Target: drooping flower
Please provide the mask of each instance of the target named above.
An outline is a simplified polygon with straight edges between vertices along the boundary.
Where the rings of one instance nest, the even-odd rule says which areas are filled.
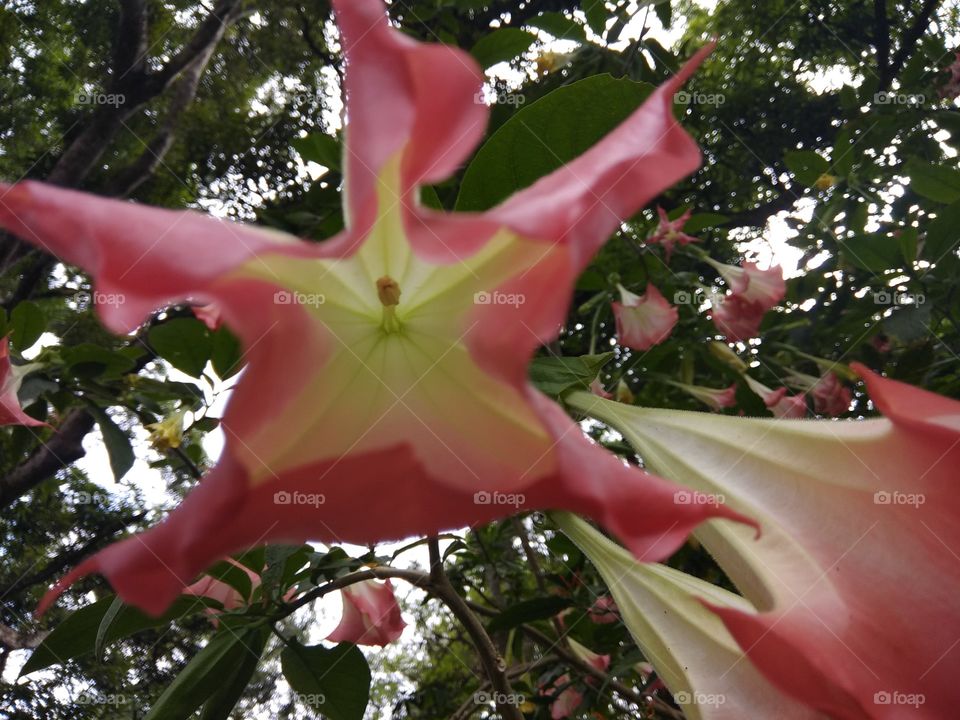
[[[816,381],[811,392],[814,402],[814,408],[817,413],[834,417],[844,414],[849,411],[852,398],[852,393],[850,389],[841,383],[836,373],[828,372]]]
[[[758,612],[711,605],[751,661],[773,684],[811,707],[840,720],[892,720],[907,717],[931,720],[952,716],[960,700],[956,674],[960,616],[955,599],[960,595],[960,502],[956,471],[960,458],[960,403],[874,374],[854,364],[882,418],[856,421],[780,421],[620,406],[583,392],[566,397],[569,404],[619,430],[652,469],[703,493],[724,495],[726,504],[759,521],[761,537],[725,521],[709,522],[696,532],[698,538]]]
[[[950,78],[939,90],[940,97],[945,99],[952,100],[960,96],[960,52],[956,52],[954,60],[947,69],[950,73]]]
[[[748,369],[748,365],[732,350],[727,342],[711,341],[708,345],[708,352],[736,372],[743,373]]]
[[[231,558],[227,558],[227,562],[245,573],[249,579],[251,588],[248,595],[244,596],[238,589],[223,580],[209,575],[205,575],[182,591],[184,595],[209,598],[221,604],[222,610],[214,608],[206,608],[205,612],[210,616],[214,625],[218,625],[217,615],[224,611],[230,611],[247,606],[251,603],[254,591],[261,585],[261,576],[253,570]]]
[[[715,411],[719,411],[736,405],[736,383],[726,388],[718,389],[683,383],[670,381],[669,384],[679,388]]]
[[[711,317],[718,330],[726,336],[729,342],[744,341],[757,336],[764,314],[782,301],[787,291],[781,268],[777,266],[762,270],[754,263],[746,262],[740,267],[719,263],[705,255],[704,259],[715,268],[724,280],[730,291],[726,296],[713,302]]]
[[[192,309],[195,317],[205,324],[210,331],[214,331],[218,330],[222,322],[222,314],[219,308],[213,304],[207,304],[203,305],[195,305]]]
[[[829,371],[820,377],[816,377],[792,370],[786,381],[794,387],[798,387],[812,396],[816,413],[833,417],[837,417],[849,411],[852,398],[852,391],[844,385],[835,372]]]
[[[592,392],[600,397],[607,399],[613,399],[613,395],[605,389],[599,378],[597,378],[591,383],[590,388],[591,392]]]
[[[677,308],[671,305],[652,284],[648,284],[644,296],[637,295],[618,284],[621,300],[612,304],[615,319],[618,342],[625,346],[636,350],[645,351],[667,339],[678,321],[679,315]]]
[[[17,425],[32,427],[46,426],[47,424],[28,415],[21,408],[18,393],[24,377],[39,366],[35,364],[20,366],[13,366],[10,360],[9,345],[9,338],[5,337],[0,340],[0,426]]]
[[[568,638],[569,645],[573,653],[582,660],[600,671],[605,671],[609,668],[611,660],[611,655],[595,653],[588,648],[572,638]]]
[[[746,657],[719,617],[708,609],[704,601],[720,607],[735,608],[744,612],[754,612],[753,606],[742,597],[692,576],[662,565],[638,563],[628,552],[576,517],[565,513],[553,513],[552,517],[565,534],[577,544],[598,570],[620,607],[624,623],[664,684],[688,717],[700,720],[723,720],[737,718],[783,718],[787,720],[817,720],[820,715],[781,692],[763,677]]]
[[[347,586],[341,590],[343,613],[340,623],[326,639],[332,642],[348,642],[360,645],[383,646],[398,640],[407,624],[402,619],[400,609],[390,580],[383,581],[369,580]]]
[[[559,689],[560,691],[556,698],[550,705],[551,716],[552,720],[560,720],[571,717],[583,701],[583,694],[573,683],[569,674],[563,674],[547,687],[541,689],[542,694],[548,694],[552,691]]]
[[[194,214],[147,208],[30,182],[0,188],[0,225],[93,274],[99,291],[123,293],[127,302],[97,308],[108,328],[129,333],[156,309],[174,304],[215,304],[246,350],[247,365],[221,422],[227,440],[218,464],[163,524],[108,548],[69,573],[40,607],[84,573],[104,573],[124,600],[155,614],[164,611],[186,582],[220,557],[259,542],[316,540],[367,544],[491,521],[524,508],[578,509],[604,525],[642,558],[659,558],[672,551],[698,522],[727,512],[724,508],[674,504],[671,484],[629,467],[587,440],[560,407],[530,387],[526,367],[536,348],[560,332],[576,277],[622,221],[700,164],[698,148],[672,116],[672,97],[707,50],[656,91],[633,115],[582,156],[483,214],[453,214],[431,210],[419,204],[419,186],[442,181],[460,167],[483,135],[490,108],[473,101],[484,75],[469,55],[449,46],[418,43],[391,26],[382,0],[334,0],[346,58],[345,232],[321,244]]]
[[[706,261],[715,268],[724,280],[732,293],[745,301],[758,304],[767,311],[782,301],[786,292],[786,287],[782,269],[778,266],[774,266],[762,271],[756,263],[744,262],[742,268],[717,262],[707,257]]]
[[[657,210],[659,218],[658,226],[654,234],[647,238],[647,243],[659,243],[664,249],[666,262],[669,262],[676,244],[682,246],[699,241],[699,239],[683,232],[683,228],[692,215],[692,210],[688,210],[674,220],[670,220],[668,213],[658,205]]]
[[[758,336],[760,331],[760,326],[766,311],[760,304],[750,302],[735,294],[729,294],[724,297],[718,297],[713,300],[710,316],[717,329],[731,342],[742,342]]]
[[[781,387],[775,390],[771,389],[748,375],[744,375],[748,385],[753,392],[760,396],[776,418],[797,419],[806,417],[807,407],[805,395],[788,395],[787,387]]]
[[[619,612],[615,600],[609,595],[597,598],[588,611],[588,616],[590,620],[596,624],[610,624],[619,621]]]

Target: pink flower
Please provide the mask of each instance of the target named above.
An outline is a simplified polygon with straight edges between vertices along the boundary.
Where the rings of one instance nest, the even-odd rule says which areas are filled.
[[[645,295],[639,296],[625,289],[622,285],[618,285],[622,302],[614,302],[612,306],[616,324],[616,330],[619,343],[636,350],[644,351],[666,340],[670,335],[679,318],[678,310],[670,304],[653,285],[648,284]]]
[[[222,316],[221,312],[217,306],[213,304],[207,304],[205,305],[195,305],[192,309],[195,316],[207,326],[211,332],[218,330],[222,322]]]
[[[736,383],[726,388],[718,389],[695,385],[690,385],[683,383],[671,382],[671,384],[683,390],[696,399],[708,406],[715,411],[719,411],[728,408],[733,407],[737,404],[736,395]]]
[[[951,77],[939,90],[940,97],[945,99],[952,100],[960,96],[960,52],[956,52],[954,61],[947,69],[950,73]]]
[[[395,641],[401,636],[406,624],[403,620],[390,580],[381,583],[372,579],[347,586],[340,591],[343,604],[343,615],[340,623],[326,639],[332,642],[348,642],[360,645],[383,646]]]
[[[420,187],[446,179],[464,163],[484,134],[490,108],[474,99],[485,77],[471,56],[448,45],[418,43],[391,26],[382,0],[333,0],[346,60],[345,232],[323,243],[307,242],[278,232],[214,220],[199,214],[149,208],[31,182],[0,188],[0,225],[93,274],[99,291],[123,293],[127,302],[97,308],[107,327],[122,334],[135,329],[158,308],[185,303],[214,303],[245,349],[246,366],[221,421],[227,440],[217,465],[166,520],[140,536],[112,545],[70,572],[44,600],[43,609],[69,584],[89,572],[104,573],[123,600],[156,615],[166,609],[187,581],[223,556],[256,543],[318,541],[369,544],[493,521],[521,509],[567,508],[592,517],[644,559],[663,558],[706,518],[730,515],[723,507],[675,504],[673,485],[629,466],[589,441],[561,407],[531,387],[526,370],[534,351],[560,333],[575,280],[622,221],[700,164],[699,148],[672,117],[672,98],[706,51],[655,92],[626,121],[583,155],[483,214],[435,212],[419,203]],[[474,501],[478,493],[515,492],[526,500],[522,508]],[[495,297],[527,297],[528,303],[482,302]]]
[[[957,669],[960,658],[960,560],[960,497],[957,470],[960,465],[960,402],[876,375],[859,364],[851,367],[864,379],[868,395],[883,417],[865,420],[787,422],[619,406],[586,393],[574,393],[567,402],[623,433],[656,471],[703,493],[722,494],[727,504],[757,519],[763,532],[758,537],[745,527],[721,521],[711,523],[697,536],[755,609],[728,607],[710,599],[709,605],[753,665],[778,689],[825,716],[842,720],[938,720],[955,716],[960,699]],[[626,618],[625,599],[617,601]]]
[[[602,596],[596,600],[588,611],[588,616],[591,621],[597,624],[610,624],[619,621],[619,612],[615,600],[610,596]]]
[[[599,378],[597,378],[592,382],[590,386],[590,390],[599,397],[607,399],[613,399],[613,394],[605,390],[605,389]]]
[[[715,302],[712,312],[712,319],[718,330],[726,336],[729,341],[744,341],[757,336],[764,314],[783,300],[786,291],[786,287],[781,268],[778,265],[762,271],[755,263],[745,262],[743,268],[719,263],[707,258],[707,262],[717,269],[731,291],[720,302]]]
[[[251,584],[250,594],[245,597],[236,588],[224,581],[206,574],[183,590],[183,594],[211,599],[221,604],[224,611],[228,612],[249,605],[252,599],[254,591],[261,585],[261,578],[259,574],[230,557],[226,561],[247,574]],[[219,622],[215,616],[223,612],[214,608],[208,608],[204,611],[210,616],[215,627]]]
[[[18,393],[23,377],[30,371],[31,366],[14,367],[10,361],[9,350],[9,338],[5,337],[0,340],[0,426],[7,425],[19,425],[31,427],[38,427],[47,426],[46,423],[35,419],[24,413],[19,403]]]
[[[561,688],[567,685],[559,694],[555,700],[551,704],[551,716],[552,720],[561,720],[565,718],[571,717],[583,701],[583,695],[572,683],[569,674],[564,674],[555,680],[550,688]]]
[[[766,311],[759,303],[752,303],[735,294],[730,294],[714,303],[711,313],[711,318],[718,330],[731,342],[743,342],[759,335],[760,326]]]
[[[647,239],[647,243],[659,243],[664,247],[666,263],[669,263],[674,247],[678,244],[682,246],[699,241],[699,239],[682,232],[684,226],[691,216],[693,210],[688,210],[672,222],[663,207],[658,206],[659,224],[654,234]]]
[[[786,291],[786,286],[782,271],[779,266],[774,266],[766,270],[761,270],[756,263],[746,262],[740,267],[718,263],[708,258],[707,262],[716,268],[733,294],[745,301],[757,304],[767,310],[779,304],[784,298]]]
[[[814,409],[818,414],[836,417],[849,411],[852,398],[852,391],[842,384],[834,372],[829,372],[817,380],[813,387],[811,393],[814,403]]]
[[[807,408],[804,394],[788,396],[786,387],[781,387],[775,390],[769,388],[749,376],[744,376],[751,390],[762,398],[767,407],[771,410],[776,418],[785,419],[801,419],[807,416]]]

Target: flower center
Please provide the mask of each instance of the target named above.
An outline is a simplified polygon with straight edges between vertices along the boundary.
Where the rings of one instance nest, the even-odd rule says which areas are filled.
[[[378,297],[383,307],[383,314],[382,329],[387,333],[394,333],[401,331],[401,325],[396,316],[396,308],[400,301],[401,291],[398,282],[388,275],[385,275],[377,280],[376,284],[378,293]]]

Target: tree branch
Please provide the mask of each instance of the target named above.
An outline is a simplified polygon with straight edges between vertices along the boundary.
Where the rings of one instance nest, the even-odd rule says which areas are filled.
[[[935,10],[939,7],[941,0],[926,0],[914,22],[905,33],[898,49],[887,69],[886,73],[881,75],[878,91],[884,91],[889,89],[892,83],[909,59],[917,42],[923,35]]]
[[[52,437],[40,445],[28,459],[0,480],[0,509],[7,507],[24,494],[63,468],[85,456],[83,440],[92,430],[95,424],[94,418],[85,410],[77,408],[68,414]]]

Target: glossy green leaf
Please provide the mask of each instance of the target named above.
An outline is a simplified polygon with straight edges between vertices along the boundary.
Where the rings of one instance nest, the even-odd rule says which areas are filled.
[[[493,31],[476,43],[470,52],[484,70],[501,62],[511,61],[529,49],[537,39],[534,34],[517,28],[505,27]]]
[[[590,385],[597,377],[601,369],[613,357],[613,353],[600,354],[575,357],[539,357],[534,359],[530,366],[529,373],[530,379],[537,388],[549,396],[558,397],[571,390],[578,389],[588,389]]]
[[[32,347],[39,339],[46,327],[46,318],[40,307],[35,303],[28,301],[18,303],[13,309],[10,318],[10,327],[12,334],[11,343],[18,351],[22,352]]]
[[[817,153],[812,151],[792,151],[785,154],[784,161],[787,166],[798,182],[808,187],[814,186],[818,179],[829,170],[829,162]]]
[[[483,145],[466,171],[456,205],[459,211],[478,211],[488,209],[585,152],[627,118],[652,91],[652,86],[602,75],[585,79],[554,91],[517,112]]]
[[[292,688],[297,692],[299,700],[330,720],[362,720],[369,700],[371,673],[363,653],[354,645],[345,643],[329,649],[321,645],[305,646],[293,639],[281,654],[281,664],[284,675]]]
[[[945,203],[953,203],[960,200],[960,172],[957,168],[946,165],[939,165],[920,160],[916,158],[911,158],[906,161],[905,170],[910,179],[910,187],[917,194],[934,201]]]
[[[103,408],[90,404],[87,409],[93,416],[99,425],[104,442],[115,481],[120,481],[132,467],[136,459],[130,439],[126,432],[120,428]]]
[[[59,623],[29,657],[20,672],[20,677],[94,652],[97,641],[97,636],[103,620],[114,604],[114,596],[110,596],[78,610]],[[161,617],[151,617],[134,608],[126,606],[116,613],[103,637],[104,646],[142,630],[163,626],[180,617],[202,610],[207,605],[198,599],[183,597],[174,602],[170,609]]]
[[[192,377],[200,377],[212,353],[212,343],[209,331],[200,321],[190,318],[177,318],[153,327],[148,334],[149,343],[159,355],[177,369]]]

